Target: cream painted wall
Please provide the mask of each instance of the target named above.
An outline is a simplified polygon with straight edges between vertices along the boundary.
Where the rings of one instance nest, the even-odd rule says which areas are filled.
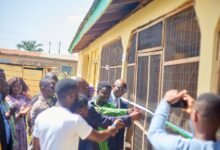
[[[200,60],[199,71],[198,94],[203,92],[210,91],[216,92],[217,86],[217,63],[216,59],[217,41],[217,26],[220,19],[220,0],[194,0],[195,8],[200,27],[201,33],[201,45]],[[123,50],[125,54],[127,49],[130,37],[132,32],[139,27],[152,21],[182,6],[187,3],[192,2],[189,0],[155,0],[150,3],[118,24],[98,38],[86,48],[82,51],[79,54],[78,70],[78,74],[82,74],[83,67],[82,64],[83,61],[81,56],[85,54],[89,54],[92,50],[96,49],[100,57],[102,46],[110,42],[119,37],[122,39]],[[125,77],[126,67],[122,67],[122,77]],[[123,62],[122,66],[126,66],[126,62]],[[99,69],[100,67],[100,58],[99,60]]]
[[[220,12],[220,0],[196,0],[195,3],[195,8],[200,28],[201,33],[201,37],[200,58],[199,70],[198,89],[198,94],[209,91],[214,92],[216,92],[218,84],[217,79],[217,70],[218,72],[216,56],[217,52],[217,40],[218,36],[217,34],[219,30]]]
[[[181,6],[185,3],[189,2],[191,0],[155,0],[149,4],[130,16],[109,30],[100,37],[98,38],[86,48],[79,53],[78,70],[77,74],[81,76],[82,76],[83,71],[83,61],[81,56],[85,54],[89,54],[91,50],[97,49],[99,53],[100,55],[101,53],[102,46],[120,37],[122,39],[123,53],[126,54],[126,52],[128,44],[132,31],[143,25],[148,23],[162,16],[167,13],[176,9]],[[127,67],[122,67],[122,77],[126,76],[125,75],[125,68]],[[123,61],[122,66],[124,66],[127,64]],[[99,70],[100,68],[100,63],[99,64]],[[100,58],[99,61],[100,62]]]
[[[78,74],[76,75],[81,77],[82,76],[82,72],[83,68],[82,70],[83,66],[82,63],[83,65],[83,53],[81,52],[79,52],[78,59],[77,73]]]

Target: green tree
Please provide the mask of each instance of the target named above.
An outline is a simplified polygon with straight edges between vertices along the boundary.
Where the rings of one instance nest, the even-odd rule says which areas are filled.
[[[23,49],[27,51],[37,52],[41,52],[44,50],[40,47],[44,45],[40,44],[39,44],[35,41],[20,41],[22,42],[18,44],[15,46],[19,49]]]

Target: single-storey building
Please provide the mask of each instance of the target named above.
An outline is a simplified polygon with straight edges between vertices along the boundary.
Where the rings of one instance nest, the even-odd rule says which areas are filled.
[[[154,111],[161,98],[167,90],[174,88],[179,89],[187,89],[194,98],[201,93],[206,92],[220,93],[220,77],[219,73],[220,67],[220,0],[94,0],[94,2],[80,26],[69,48],[69,52],[78,53],[79,55],[77,74],[82,76],[95,86],[100,81],[105,80],[111,83],[118,78],[122,78],[126,80],[128,85],[128,91],[126,97],[136,103]],[[147,113],[139,122],[135,122],[132,146],[133,150],[152,149],[146,138],[148,128],[151,118]],[[170,121],[183,128],[190,131],[186,116],[178,110],[171,114]]]
[[[34,95],[35,94],[39,92],[39,82],[45,74],[45,73],[50,72],[54,72],[59,76],[57,77],[63,78],[63,77],[76,75],[77,65],[77,57],[75,56],[60,55],[56,55],[38,52],[31,52],[19,50],[4,49],[0,48],[0,68],[4,69],[6,74],[6,78],[8,79],[12,77],[22,77],[30,88],[30,94]]]

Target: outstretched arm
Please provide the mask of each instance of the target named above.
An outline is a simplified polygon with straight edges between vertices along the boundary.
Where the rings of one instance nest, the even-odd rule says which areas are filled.
[[[88,137],[86,138],[88,139],[98,143],[101,142],[105,141],[106,140],[111,136],[113,136],[117,133],[117,129],[114,127],[109,126],[106,130],[101,131],[93,130],[92,131]]]
[[[97,107],[95,106],[96,111],[97,111],[104,115],[109,116],[116,116],[114,117],[119,116],[127,115],[128,113],[128,109],[121,109],[115,108],[101,107]]]

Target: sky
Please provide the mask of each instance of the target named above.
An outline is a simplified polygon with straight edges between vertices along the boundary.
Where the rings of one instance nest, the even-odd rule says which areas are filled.
[[[51,42],[51,54],[58,54],[59,48],[59,41],[61,41],[61,54],[69,54],[68,49],[73,38],[81,22],[91,6],[94,0],[0,0],[0,48],[13,49],[17,49],[15,45],[24,40],[35,40],[39,43],[43,44],[44,52],[49,53],[49,42]]]

